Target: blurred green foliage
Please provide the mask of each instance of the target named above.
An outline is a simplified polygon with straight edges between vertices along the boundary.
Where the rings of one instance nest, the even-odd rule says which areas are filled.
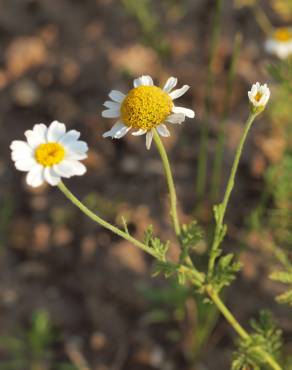
[[[38,310],[33,314],[30,327],[27,331],[24,329],[19,330],[19,334],[16,336],[0,336],[0,351],[4,354],[2,359],[0,361],[0,370],[47,370],[51,369],[62,370],[76,370],[75,367],[68,363],[60,363],[52,366],[53,356],[52,346],[56,340],[56,335],[54,332],[48,313],[42,310]]]
[[[286,289],[276,298],[279,303],[284,303],[292,305],[292,139],[291,141],[292,127],[291,121],[292,113],[292,107],[291,103],[292,93],[292,60],[286,60],[268,67],[268,71],[276,83],[273,96],[271,107],[269,111],[272,124],[282,135],[285,145],[285,147],[282,158],[276,162],[269,165],[264,177],[265,187],[260,204],[252,215],[251,220],[252,227],[261,230],[266,229],[272,239],[269,246],[280,265],[280,270],[275,271],[270,275],[271,279],[283,283]]]
[[[169,55],[170,48],[168,43],[162,34],[160,25],[161,21],[158,16],[158,13],[153,9],[154,5],[152,0],[122,0],[122,3],[127,13],[134,17],[140,27],[143,38],[144,43],[152,48],[162,57]]]
[[[265,369],[265,363],[261,354],[259,353],[258,348],[262,348],[275,359],[278,360],[280,356],[280,351],[282,344],[282,333],[270,313],[266,311],[261,311],[260,314],[259,320],[251,320],[250,324],[253,330],[250,336],[250,340],[241,339],[238,343],[238,350],[233,355],[232,370],[252,369],[257,370]]]

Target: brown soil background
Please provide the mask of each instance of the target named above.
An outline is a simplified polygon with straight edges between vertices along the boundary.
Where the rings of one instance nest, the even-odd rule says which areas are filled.
[[[141,239],[147,224],[152,223],[161,239],[174,241],[169,221],[166,188],[160,161],[154,146],[147,152],[142,138],[127,137],[118,141],[104,140],[100,135],[114,123],[101,118],[102,104],[112,88],[128,91],[134,77],[143,73],[150,74],[161,84],[171,75],[179,77],[179,84],[190,84],[192,89],[179,101],[183,106],[193,107],[197,117],[178,128],[171,128],[171,138],[164,140],[174,171],[182,219],[189,220],[196,206],[195,187],[199,132],[202,116],[213,5],[213,1],[199,0],[154,2],[155,15],[159,21],[159,31],[170,47],[167,55],[163,57],[143,42],[143,35],[135,18],[127,12],[119,0],[1,0],[0,5],[0,203],[2,211],[0,269],[0,335],[18,336],[29,328],[32,314],[37,309],[47,309],[59,337],[54,346],[50,368],[56,369],[58,361],[68,361],[68,348],[73,343],[76,351],[86,358],[92,370],[114,370],[189,369],[184,354],[192,320],[180,322],[174,318],[162,323],[149,323],[147,316],[153,307],[138,288],[144,286],[155,288],[169,285],[163,278],[150,278],[152,261],[138,250],[87,220],[56,189],[47,186],[34,190],[26,187],[23,174],[16,171],[10,159],[9,143],[15,139],[22,139],[24,131],[40,121],[49,124],[54,118],[82,132],[82,138],[90,144],[90,154],[86,164],[89,172],[81,178],[74,178],[66,182],[72,191],[109,220],[121,224],[121,214],[126,215],[132,233]],[[226,1],[223,13],[223,30],[215,67],[215,87],[210,122],[211,128],[209,146],[211,164],[226,82],[226,75],[232,51],[233,37],[237,31],[243,32],[244,40],[236,77],[229,119],[224,171],[227,175],[248,109],[246,93],[252,82],[268,80],[265,69],[268,59],[263,50],[264,37],[248,9],[235,10],[230,1]],[[288,340],[292,334],[291,311],[274,303],[274,297],[282,288],[268,280],[270,257],[256,247],[244,248],[241,257],[245,267],[226,296],[227,302],[244,326],[262,308],[269,307],[277,317]],[[263,187],[262,172],[267,162],[265,154],[256,144],[257,135],[264,135],[269,126],[267,116],[262,116],[250,136],[244,153],[228,219],[230,231],[227,247],[240,248],[240,238],[244,233],[243,226]],[[225,321],[220,318],[194,369],[229,369],[235,335]],[[209,222],[210,214],[207,200],[202,222]],[[180,340],[170,340],[170,332],[180,332]],[[162,308],[172,317],[172,308],[165,304]],[[7,353],[0,348],[0,359],[7,359]],[[272,13],[268,13],[276,25],[279,21]]]

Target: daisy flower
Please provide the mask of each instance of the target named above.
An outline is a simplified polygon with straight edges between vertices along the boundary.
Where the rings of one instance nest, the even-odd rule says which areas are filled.
[[[275,55],[281,59],[285,59],[291,55],[292,53],[292,28],[288,28],[282,27],[281,28],[277,28],[273,33],[271,37],[266,41],[265,45],[266,51],[270,53]]]
[[[266,105],[270,97],[270,90],[267,85],[267,84],[262,85],[258,82],[255,84],[253,84],[251,89],[248,93],[248,96],[251,103],[254,109],[259,110],[263,110]]]
[[[193,110],[182,107],[178,107],[174,105],[173,100],[179,98],[188,91],[189,86],[185,85],[179,89],[173,90],[177,83],[177,79],[173,77],[169,78],[163,88],[154,86],[151,76],[142,76],[134,80],[134,87],[126,95],[119,91],[113,90],[109,93],[110,101],[106,101],[104,105],[107,109],[102,112],[102,116],[108,118],[114,118],[118,119],[111,129],[103,134],[104,138],[109,137],[119,139],[126,135],[131,128],[135,130],[132,135],[137,136],[146,134],[146,148],[150,149],[155,129],[161,137],[166,137],[171,136],[166,126],[166,123],[175,124],[180,124],[185,121],[185,117],[193,118],[195,114]]]
[[[12,151],[11,157],[14,162],[17,169],[24,172],[28,172],[26,179],[27,184],[33,187],[37,187],[46,182],[53,186],[57,185],[61,181],[61,177],[69,178],[75,175],[83,175],[86,171],[86,167],[78,161],[87,158],[88,145],[84,142],[79,140],[80,135],[79,131],[71,130],[66,132],[66,125],[57,121],[53,121],[48,127],[42,123],[34,125],[33,130],[27,130],[24,134],[27,140],[25,141],[13,141],[10,147]]]

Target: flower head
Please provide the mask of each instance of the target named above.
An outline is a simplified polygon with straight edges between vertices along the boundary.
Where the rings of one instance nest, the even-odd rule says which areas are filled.
[[[46,182],[53,186],[57,185],[61,181],[61,177],[69,178],[75,175],[83,175],[86,171],[86,167],[79,161],[87,157],[88,146],[85,142],[78,140],[80,136],[79,132],[75,130],[66,131],[66,125],[57,121],[53,121],[48,127],[42,123],[34,125],[33,130],[28,130],[24,133],[26,137],[27,141],[13,141],[10,147],[12,151],[11,155],[17,169],[28,173],[26,177],[27,184],[33,187],[37,187]]]
[[[261,112],[265,107],[270,97],[270,90],[267,85],[267,84],[262,85],[258,82],[255,84],[253,84],[251,89],[248,93],[248,96],[252,106],[252,109],[256,112]]]
[[[265,47],[267,51],[268,52],[277,56],[281,59],[285,59],[291,55],[292,55],[292,28],[281,27],[276,29],[275,29],[272,35],[266,42]]]
[[[178,124],[183,123],[186,117],[193,118],[195,114],[193,110],[175,106],[173,100],[183,95],[189,88],[186,84],[182,88],[172,91],[177,83],[177,79],[173,77],[169,78],[163,88],[158,87],[153,85],[153,79],[149,76],[142,76],[134,80],[134,88],[129,91],[127,95],[115,90],[111,91],[109,95],[112,101],[107,101],[103,104],[107,109],[102,112],[102,116],[108,118],[117,118],[118,120],[111,129],[103,134],[103,137],[111,137],[117,139],[122,138],[131,129],[137,130],[131,134],[137,136],[146,134],[146,146],[149,150],[153,138],[154,128],[162,137],[168,137],[170,134],[165,123]]]

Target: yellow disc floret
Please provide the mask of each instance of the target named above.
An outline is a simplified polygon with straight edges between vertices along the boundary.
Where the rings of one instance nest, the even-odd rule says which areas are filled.
[[[45,167],[50,167],[61,162],[64,158],[65,154],[65,150],[63,146],[61,144],[53,142],[52,142],[41,144],[36,148],[35,153],[35,158],[37,162]]]
[[[168,94],[158,87],[154,86],[139,86],[139,87],[132,89],[125,98],[121,106],[121,115],[123,123],[129,127],[136,129],[149,130],[164,122],[171,112],[173,105],[171,97]]]
[[[263,95],[261,92],[257,92],[257,93],[254,98],[258,103],[261,99]]]
[[[274,39],[280,42],[288,42],[292,40],[292,33],[290,29],[288,28],[278,28],[274,33]]]

